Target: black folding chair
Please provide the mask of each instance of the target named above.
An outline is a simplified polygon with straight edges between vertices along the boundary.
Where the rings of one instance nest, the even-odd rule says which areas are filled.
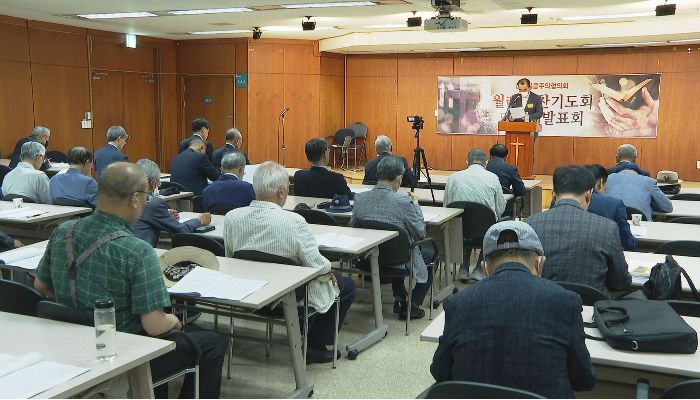
[[[160,187],[161,188],[169,188],[173,187],[178,189],[181,192],[187,192],[188,190],[182,185],[176,182],[169,181],[171,182],[161,182]]]
[[[329,147],[334,154],[334,167],[337,167],[337,160],[335,155],[338,150],[341,154],[341,168],[346,169],[348,161],[348,157],[347,153],[350,146],[354,144],[354,140],[355,132],[351,129],[340,129],[332,136],[327,136],[325,140],[332,139],[332,143]]]
[[[66,154],[60,151],[50,151],[45,154],[46,158],[50,160],[51,162],[62,163],[67,163],[68,159]]]
[[[645,214],[644,214],[639,210],[633,207],[626,206],[627,218],[629,220],[631,220],[633,214],[641,214],[642,216],[642,221],[648,221]]]
[[[194,233],[181,233],[179,234],[175,234],[172,239],[172,248],[187,246],[194,246],[211,252],[216,256],[225,257],[225,249],[217,240]]]
[[[12,199],[19,198],[23,199],[24,203],[36,203],[38,202],[34,199],[30,197],[21,195],[13,194],[8,194],[4,196],[3,201],[12,201]]]
[[[593,306],[596,301],[605,300],[609,300],[610,298],[602,292],[592,287],[586,285],[575,283],[554,281],[565,289],[571,291],[580,295],[582,299],[583,305],[589,306]]]
[[[93,208],[90,204],[84,201],[66,198],[61,197],[57,198],[53,201],[54,206],[55,205],[78,207]]]
[[[665,243],[658,247],[653,253],[659,254],[676,255],[683,256],[696,257],[700,257],[700,241],[681,240],[677,241],[673,241]]]
[[[676,194],[669,198],[672,200],[676,200],[695,201],[700,201],[700,194],[692,193],[683,193],[681,194]]]
[[[522,212],[525,206],[525,201],[523,196],[514,196],[513,198],[507,201],[506,207],[506,211],[502,217],[508,217],[508,209],[512,206],[512,220],[514,220],[518,217],[522,217]],[[502,190],[503,194],[513,194],[512,190],[508,188],[502,186]],[[521,204],[518,209],[518,203]]]
[[[300,215],[305,219],[308,224],[324,225],[333,226],[338,226],[337,222],[333,216],[319,210],[307,209],[298,209],[292,211]]]
[[[37,303],[47,299],[44,295],[35,289],[20,283],[6,280],[0,279],[0,311],[30,316],[37,316]]]
[[[692,224],[700,224],[700,218],[698,217],[679,217],[671,219],[667,222],[669,223],[673,223]]]
[[[11,171],[13,170],[7,166],[3,165],[0,165],[0,186],[1,186],[5,176],[6,175]]]
[[[449,381],[434,384],[420,395],[416,399],[543,399],[544,397],[534,393],[502,386],[475,382],[455,381]]]
[[[678,383],[668,388],[660,395],[659,399],[697,399],[700,392],[700,380],[691,380]],[[636,399],[649,399],[649,381],[645,379],[638,379]]]
[[[41,318],[76,324],[88,326],[94,326],[94,318],[76,309],[59,303],[46,300],[44,300],[37,303],[36,308],[37,316]]]
[[[210,207],[209,211],[211,214],[220,215],[225,215],[230,211],[237,208],[238,208],[243,206],[238,206],[222,204],[216,204],[211,207]]]
[[[484,237],[489,228],[497,222],[494,212],[488,206],[478,203],[463,201],[458,201],[449,204],[447,208],[454,208],[463,209],[462,221],[465,267],[468,262],[468,256],[472,249],[482,249]],[[482,259],[481,252],[477,264]]]

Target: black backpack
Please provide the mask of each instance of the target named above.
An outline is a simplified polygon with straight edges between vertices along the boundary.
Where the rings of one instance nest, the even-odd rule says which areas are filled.
[[[643,286],[643,291],[646,297],[650,300],[681,300],[681,273],[688,283],[695,299],[700,303],[700,298],[692,281],[685,270],[675,261],[671,255],[667,255],[664,263],[656,264],[651,270],[649,280]]]

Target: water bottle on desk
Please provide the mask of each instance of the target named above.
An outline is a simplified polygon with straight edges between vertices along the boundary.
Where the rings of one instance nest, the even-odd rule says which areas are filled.
[[[530,120],[529,113],[525,112],[524,118],[524,122],[530,122]]]
[[[101,361],[107,361],[112,360],[117,357],[116,340],[116,317],[114,300],[110,298],[98,298],[94,304],[94,322],[96,333],[96,347],[97,359]]]

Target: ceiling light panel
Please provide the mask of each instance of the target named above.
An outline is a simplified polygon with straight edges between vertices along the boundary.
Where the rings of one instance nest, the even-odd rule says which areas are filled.
[[[654,44],[665,44],[668,42],[664,41],[650,41],[648,42],[636,42],[618,43],[614,43],[592,44],[586,44],[582,46],[584,47],[604,47],[627,46],[649,45]]]
[[[376,3],[369,1],[350,1],[346,2],[341,2],[319,3],[313,3],[291,4],[281,4],[280,7],[285,8],[291,9],[306,8],[315,8],[338,7],[365,6],[375,6]]]
[[[236,8],[229,8],[207,9],[185,10],[171,11],[167,11],[168,14],[175,15],[189,15],[212,14],[235,13],[242,12],[246,12],[253,11],[253,9],[242,7]]]
[[[91,19],[109,19],[130,18],[153,17],[157,17],[158,15],[148,12],[123,12],[121,13],[115,13],[93,14],[78,14],[77,16],[82,18]]]
[[[250,33],[253,31],[251,30],[242,30],[238,29],[240,30],[227,30],[209,31],[205,31],[187,32],[188,34],[197,35],[219,34],[229,34],[246,33]]]

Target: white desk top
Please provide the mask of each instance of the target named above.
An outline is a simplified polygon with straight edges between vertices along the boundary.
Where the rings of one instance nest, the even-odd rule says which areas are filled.
[[[683,269],[685,269],[694,284],[700,283],[700,258],[674,255],[673,258]],[[629,265],[630,260],[634,259],[655,264],[660,263],[665,261],[666,255],[662,254],[647,253],[639,252],[625,251],[624,254]],[[636,278],[633,276],[632,286],[639,288],[649,279],[647,278]],[[691,293],[690,288],[685,278],[681,277],[682,289],[683,292]],[[632,269],[630,266],[630,273]]]
[[[98,361],[95,356],[95,332],[94,327],[85,326],[26,316],[16,314],[0,312],[0,322],[4,339],[14,339],[0,341],[0,352],[16,356],[34,352],[40,353],[45,361],[51,361],[91,369],[86,373],[81,375],[38,395],[41,398],[65,398],[73,396],[97,384],[134,368],[174,349],[176,343],[144,336],[116,332],[117,356],[114,360],[107,362]]]
[[[356,255],[361,254],[385,242],[398,235],[399,232],[364,229],[336,226],[329,226],[309,224],[314,236],[331,232],[340,235],[344,235],[352,237],[361,237],[365,239],[361,242],[347,249],[331,248],[323,247],[319,249],[323,252],[325,251],[335,253]],[[224,216],[211,214],[212,224],[215,228],[214,230],[201,234],[222,241],[223,241]],[[188,212],[184,212],[180,213],[181,219],[196,218],[199,214]]]
[[[417,188],[413,190],[421,203],[433,203],[433,198],[430,189],[422,188]],[[444,200],[444,190],[434,188],[433,192],[435,196],[435,203],[439,204],[443,204]],[[375,185],[348,184],[351,189],[373,189]],[[404,187],[400,187],[398,191],[399,193],[406,194],[410,191],[410,188]],[[504,194],[505,201],[507,201],[513,198],[513,194]]]
[[[654,211],[653,214],[654,215],[664,216],[668,218],[681,217],[700,217],[700,202],[684,200],[671,200],[673,207],[673,211],[667,213],[663,212]]]
[[[286,167],[285,169],[287,172],[289,178],[291,179],[293,178],[295,173],[301,169],[297,168],[292,168]]]
[[[463,209],[448,208],[429,206],[421,206],[422,213],[438,214],[438,216],[426,222],[426,226],[438,226],[463,213]],[[288,196],[284,209],[288,210],[292,210],[299,204],[304,203],[316,210],[325,211],[325,209],[320,209],[316,208],[316,205],[323,202],[329,201],[329,199],[299,196]],[[348,220],[352,217],[352,211],[349,212],[338,213],[328,212],[327,213],[337,219]],[[353,202],[351,199],[351,205]]]
[[[647,234],[644,236],[638,236],[637,240],[639,244],[654,245],[659,245],[667,242],[681,240],[695,240],[700,237],[700,225],[671,223],[663,222],[656,222],[642,221],[641,225],[647,227]]]
[[[11,161],[11,159],[0,159],[0,165],[9,166],[9,165]]]
[[[7,225],[26,225],[47,222],[62,218],[67,218],[78,215],[82,215],[92,213],[93,209],[84,207],[77,207],[50,205],[30,203],[25,203],[24,206],[37,211],[49,211],[37,217],[22,219],[12,219],[0,218],[0,224]],[[0,211],[5,210],[14,209],[14,204],[10,201],[0,201]]]
[[[451,174],[459,171],[453,171],[449,175],[445,175],[439,174],[441,175],[431,173],[430,177],[433,184],[446,185],[448,179]],[[529,190],[539,185],[543,181],[539,180],[522,180],[527,190]],[[427,183],[427,179],[423,176],[421,176],[421,183]]]
[[[586,345],[591,357],[591,361],[595,364],[606,365],[624,368],[669,374],[693,378],[700,378],[700,351],[693,354],[674,354],[639,352],[617,350],[610,347],[606,342],[586,339]],[[421,334],[420,340],[437,343],[444,330],[444,310]],[[584,322],[592,322],[593,307],[583,306],[582,318]],[[682,317],[695,331],[700,331],[700,318]],[[585,328],[586,332],[593,336],[600,337],[599,330],[592,328]]]
[[[192,197],[193,196],[193,192],[180,192],[180,193],[167,196],[158,196],[167,202],[168,201],[175,200]]]

